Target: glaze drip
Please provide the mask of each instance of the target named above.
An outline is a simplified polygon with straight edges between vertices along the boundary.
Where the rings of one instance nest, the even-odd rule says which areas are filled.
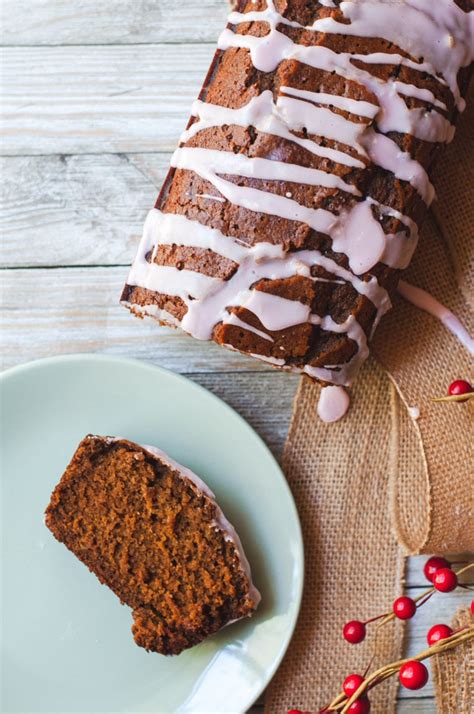
[[[349,407],[349,397],[347,393],[342,387],[334,386],[329,386],[322,388],[317,408],[317,412],[322,421],[328,423],[332,423],[340,420],[346,413]]]

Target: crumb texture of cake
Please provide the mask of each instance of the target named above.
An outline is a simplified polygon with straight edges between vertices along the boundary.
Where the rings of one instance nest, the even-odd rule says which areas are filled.
[[[149,651],[173,656],[195,645],[233,621],[252,615],[260,600],[260,595],[252,583],[250,569],[237,534],[218,506],[211,491],[196,475],[154,447],[144,447],[124,439],[88,435],[80,444],[54,492],[46,512],[46,524],[56,539],[63,543],[132,610],[134,623],[132,627],[135,643]]]
[[[306,0],[240,0],[219,40],[218,49],[155,206],[148,216],[139,249],[122,295],[122,303],[140,317],[148,315],[165,324],[180,327],[197,339],[214,341],[287,370],[302,372],[325,384],[349,386],[369,351],[368,343],[381,318],[389,308],[402,270],[407,267],[417,244],[418,228],[435,194],[429,177],[440,146],[452,140],[457,114],[462,110],[473,57],[473,0],[365,0],[310,2]]]

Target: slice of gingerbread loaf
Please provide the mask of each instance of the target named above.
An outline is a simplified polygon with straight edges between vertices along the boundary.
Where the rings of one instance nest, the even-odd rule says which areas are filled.
[[[349,385],[368,352],[368,343],[382,316],[389,309],[402,270],[407,267],[417,244],[418,229],[435,193],[429,177],[440,148],[452,139],[457,115],[462,109],[473,56],[473,0],[350,0],[239,0],[219,41],[219,47],[187,128],[172,158],[170,173],[146,222],[144,235],[122,296],[123,304],[139,316],[149,315],[166,324],[178,326],[196,338],[216,342],[287,370],[301,372],[323,383]]]
[[[198,643],[233,621],[252,615],[260,600],[260,595],[252,583],[250,569],[238,536],[215,501],[214,495],[197,476],[154,447],[144,446],[122,439],[89,435],[82,441],[52,495],[46,514],[46,524],[55,537],[69,549],[132,610],[134,622],[132,630],[136,643],[145,649],[167,655],[176,654]]]

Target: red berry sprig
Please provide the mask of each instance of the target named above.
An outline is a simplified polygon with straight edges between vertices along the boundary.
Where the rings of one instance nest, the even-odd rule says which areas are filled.
[[[418,690],[425,686],[429,677],[427,668],[423,663],[416,660],[410,660],[402,665],[399,672],[399,680],[402,686],[411,690]]]
[[[421,661],[441,653],[453,649],[463,643],[474,639],[474,624],[453,633],[449,636],[440,638],[426,649],[410,659],[403,659],[384,666],[358,681],[362,682],[354,692],[350,686],[351,696],[345,690],[339,695],[324,709],[320,713],[340,712],[340,714],[359,714],[370,710],[370,703],[367,697],[367,692],[382,682],[398,673],[400,684],[410,690],[417,690],[426,685],[429,675],[426,667]],[[359,677],[359,675],[351,675],[344,681],[352,684],[352,677]],[[352,708],[356,703],[361,702],[356,708]],[[434,627],[448,627],[443,624]]]
[[[436,572],[438,570],[441,568],[450,568],[451,566],[449,562],[445,558],[434,556],[428,559],[425,564],[423,570],[425,576],[428,581],[432,583]]]
[[[343,686],[343,690],[347,697],[351,697],[363,683],[366,679],[364,677],[358,674],[350,674],[344,681]]]
[[[370,710],[370,700],[366,697],[362,697],[357,699],[351,704],[347,710],[348,714],[367,714]]]
[[[368,694],[372,688],[397,673],[401,685],[411,690],[417,690],[426,685],[429,677],[428,670],[421,661],[454,648],[463,643],[474,639],[474,624],[456,631],[447,625],[440,623],[431,627],[427,634],[428,648],[414,657],[397,661],[368,674],[372,663],[372,659],[363,675],[353,673],[347,676],[342,685],[342,692],[331,703],[320,710],[318,714],[329,714],[334,711],[343,714],[368,714],[370,710],[370,702]],[[418,608],[427,602],[435,592],[451,592],[459,583],[458,576],[474,567],[473,562],[456,572],[452,571],[452,565],[444,558],[433,556],[426,561],[423,569],[425,576],[433,586],[414,599],[403,595],[394,601],[391,612],[377,616],[366,621],[352,620],[344,625],[343,637],[353,645],[365,640],[368,624],[380,620],[379,627],[396,618],[406,620],[414,616]],[[293,709],[286,714],[311,714],[300,710]],[[469,606],[474,617],[474,599]]]
[[[346,641],[352,644],[358,644],[366,638],[368,624],[380,620],[379,627],[396,618],[403,620],[411,619],[416,613],[417,609],[426,603],[436,591],[444,593],[453,591],[458,585],[458,575],[474,565],[470,564],[456,574],[452,569],[451,564],[444,558],[433,556],[426,561],[423,571],[427,579],[433,583],[433,587],[425,591],[414,599],[406,596],[402,596],[396,599],[392,605],[392,612],[385,613],[365,621],[353,620],[345,624],[343,628],[343,636]]]
[[[447,625],[443,624],[436,624],[430,628],[427,634],[427,640],[429,647],[437,643],[442,640],[452,636],[453,632],[452,628]]]
[[[339,711],[344,714],[364,714],[370,711],[370,702],[366,694],[371,688],[397,672],[402,686],[412,690],[422,688],[428,681],[428,670],[421,660],[457,645],[458,641],[474,638],[474,626],[455,632],[447,625],[437,624],[430,629],[427,635],[429,649],[412,659],[400,661],[381,669],[370,675],[351,674],[343,682],[343,693],[321,712]],[[397,598],[392,605],[392,611],[364,621],[352,620],[344,625],[343,637],[353,645],[365,640],[368,623],[380,620],[379,627],[396,618],[403,620],[411,619],[416,613],[417,609],[428,601],[436,591],[443,592],[450,592],[458,586],[458,575],[473,567],[474,563],[470,564],[456,573],[449,562],[444,558],[433,556],[427,560],[423,569],[425,576],[433,586],[415,599],[405,596]],[[474,615],[474,600],[471,604],[471,609]]]
[[[457,587],[458,583],[458,578],[455,572],[448,568],[441,568],[437,570],[433,578],[433,582],[434,588],[440,592],[446,593],[453,591]]]
[[[350,674],[344,681],[343,686],[343,690],[347,698],[350,699],[363,683],[364,683],[365,679],[362,675],[356,674]],[[367,714],[370,710],[370,702],[367,696],[363,696],[352,703],[348,710],[352,714]]]
[[[417,608],[415,601],[409,597],[403,596],[396,599],[393,604],[392,609],[396,617],[402,620],[406,620],[410,619],[415,615]]]
[[[457,379],[450,384],[447,391],[447,396],[431,398],[433,402],[464,402],[474,397],[474,388],[467,380],[461,379]]]
[[[343,636],[346,641],[352,644],[357,644],[361,642],[365,639],[366,635],[366,623],[357,620],[353,620],[345,624],[343,630]]]
[[[465,380],[461,379],[452,382],[448,389],[448,394],[451,396],[459,396],[468,394],[473,392],[474,390],[471,384]]]

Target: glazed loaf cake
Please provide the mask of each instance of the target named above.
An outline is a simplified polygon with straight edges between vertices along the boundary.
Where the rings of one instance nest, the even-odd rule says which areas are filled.
[[[143,447],[127,440],[89,435],[81,442],[71,462],[53,493],[46,514],[46,524],[56,538],[67,546],[101,581],[112,589],[122,602],[132,608],[134,621],[132,629],[136,643],[148,650],[168,655],[180,653],[235,620],[252,615],[260,600],[260,595],[252,584],[250,570],[237,534],[215,501],[213,494],[197,476],[154,447]]]
[[[440,146],[452,140],[457,112],[462,110],[473,54],[473,0],[320,0],[246,0],[239,3],[220,39],[219,47],[156,204],[146,221],[143,237],[122,296],[123,304],[139,317],[150,315],[163,324],[179,326],[195,338],[213,341],[289,370],[302,372],[326,384],[348,385],[368,353],[368,343],[381,317],[388,310],[402,270],[408,266],[417,242],[418,228],[435,193],[428,177]]]

